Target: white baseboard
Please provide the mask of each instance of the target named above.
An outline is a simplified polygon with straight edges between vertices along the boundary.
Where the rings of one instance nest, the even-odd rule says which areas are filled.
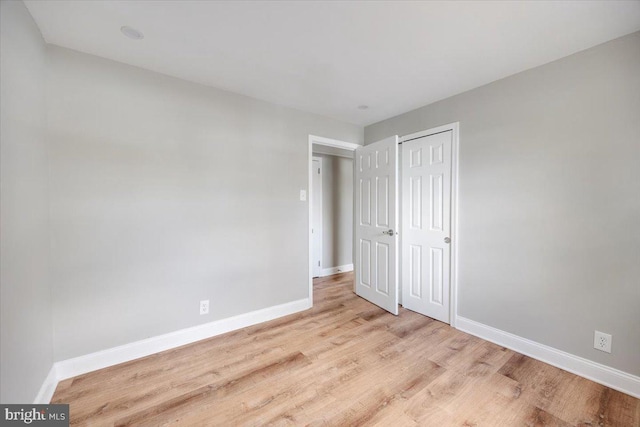
[[[311,301],[308,297],[303,299],[219,320],[142,340],[55,363],[53,370],[56,375],[56,382],[90,372],[143,357],[242,328],[271,320],[311,308]]]
[[[192,327],[63,361],[54,364],[39,391],[34,403],[49,403],[55,391],[58,381],[139,358],[235,330],[271,320],[311,308],[311,301],[307,298]],[[518,336],[466,318],[458,316],[456,327],[460,330],[534,358],[635,397],[640,398],[640,377],[635,376]],[[351,271],[353,266],[349,270],[347,266],[336,267],[343,271]]]
[[[50,403],[52,397],[56,389],[58,382],[58,380],[55,363],[51,368],[36,397],[34,400],[34,404],[46,404]]]
[[[325,268],[321,270],[320,277],[323,277],[339,273],[354,271],[353,270],[354,267],[353,264],[346,264],[348,265],[336,266],[338,267]]]
[[[456,328],[470,334],[518,352],[606,386],[640,399],[640,377],[597,363],[521,337],[466,318],[458,316]]]

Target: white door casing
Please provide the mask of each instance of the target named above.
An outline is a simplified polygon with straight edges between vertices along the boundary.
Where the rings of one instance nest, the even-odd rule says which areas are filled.
[[[450,247],[451,237],[452,156],[453,130],[441,132],[403,142],[402,153],[402,287],[402,306],[446,323],[450,322],[451,253]]]
[[[312,213],[312,273],[312,277],[318,277],[321,275],[322,249],[322,158],[318,157],[313,157],[312,166],[312,189],[311,193]]]
[[[397,258],[398,240],[397,229],[398,207],[397,199],[398,165],[398,137],[394,136],[378,142],[356,149],[355,158],[355,244],[356,294],[394,314],[398,315],[398,262]]]

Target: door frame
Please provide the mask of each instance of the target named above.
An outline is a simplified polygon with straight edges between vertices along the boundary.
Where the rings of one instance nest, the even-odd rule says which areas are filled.
[[[323,205],[323,182],[322,184],[323,177],[322,170],[323,164],[322,157],[312,155],[312,165],[314,161],[318,161],[320,170],[319,195],[320,197],[318,201],[320,206],[319,213],[319,220],[320,226],[316,233],[312,233],[312,243],[311,247],[313,248],[313,241],[314,235],[319,234],[319,254],[318,277],[322,274],[323,243],[323,213],[322,209]],[[312,181],[311,190],[309,196],[309,200],[312,212],[313,213],[313,206],[316,195],[313,192],[313,176],[316,174],[312,170]],[[311,267],[312,267],[311,273],[312,279],[314,276],[313,272],[316,268],[314,259],[312,259]],[[310,256],[314,257],[312,249]],[[310,224],[313,231],[313,223]],[[313,215],[312,213],[311,220],[313,220]]]
[[[459,155],[459,122],[452,123],[403,136],[399,138],[399,144],[415,139],[425,137],[431,135],[448,131],[452,131],[451,185],[451,241],[450,246],[451,250],[450,259],[450,326],[455,327],[457,322],[458,312],[457,313],[458,275],[458,251],[460,235],[458,223],[459,219],[458,214],[458,209]],[[399,221],[400,243],[402,240],[403,223]],[[402,246],[401,242],[398,255],[402,263]],[[400,302],[402,305],[402,293],[400,293]],[[399,209],[402,210],[402,204],[399,202]],[[400,281],[404,280],[401,275]],[[402,175],[402,170],[400,167],[400,172]]]
[[[308,211],[308,258],[309,298],[310,306],[313,306],[313,269],[312,234],[311,230],[312,226],[312,209],[311,202],[312,192],[313,146],[317,145],[347,150],[351,152],[351,159],[356,148],[362,145],[349,142],[323,137],[310,134],[308,138],[308,159],[307,163],[308,177],[308,193],[309,197],[307,197]]]

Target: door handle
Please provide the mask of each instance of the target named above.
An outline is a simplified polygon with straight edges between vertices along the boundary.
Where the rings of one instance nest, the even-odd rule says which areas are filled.
[[[449,242],[450,244],[451,240],[449,237],[445,237],[444,240],[444,242],[448,244]]]
[[[384,231],[382,231],[382,233],[387,235],[392,236],[395,234],[398,234],[391,229]]]

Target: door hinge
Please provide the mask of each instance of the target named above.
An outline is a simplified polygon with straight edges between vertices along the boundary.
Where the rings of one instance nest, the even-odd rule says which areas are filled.
[[[318,265],[320,268],[320,261],[318,261]]]
[[[318,174],[320,174],[320,168],[318,168]]]

